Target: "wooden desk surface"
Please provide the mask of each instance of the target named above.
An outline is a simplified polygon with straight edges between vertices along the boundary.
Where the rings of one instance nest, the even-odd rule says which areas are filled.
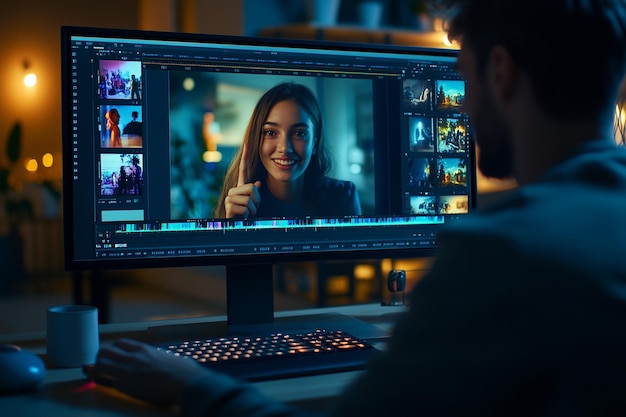
[[[48,367],[46,377],[41,387],[33,392],[0,395],[0,414],[13,417],[24,416],[61,416],[65,417],[82,416],[106,417],[119,416],[175,416],[177,410],[158,408],[140,402],[111,389],[95,385],[86,380],[80,368],[56,369],[48,362],[45,353],[45,332],[37,333],[0,335],[0,344],[15,344],[41,356]],[[360,371],[347,372],[260,382],[254,383],[260,390],[270,396],[311,409],[317,409],[326,402],[320,399],[329,399],[337,395],[345,385],[358,375]],[[403,307],[383,307],[379,305],[369,304],[365,305],[325,308],[276,313],[276,318],[304,318],[321,314],[341,314],[371,324],[383,334],[388,334],[399,314],[403,311]],[[154,327],[164,329],[224,322],[225,316],[216,317],[133,323],[107,324],[100,326],[100,336],[102,345],[119,337],[145,339]]]

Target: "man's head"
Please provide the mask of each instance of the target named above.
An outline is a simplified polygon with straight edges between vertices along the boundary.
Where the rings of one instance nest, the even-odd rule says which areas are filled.
[[[505,58],[509,60],[512,74],[524,73],[537,108],[550,119],[563,124],[583,122],[601,124],[611,121],[618,86],[626,71],[626,0],[442,0],[451,12],[448,27],[450,37],[460,42],[463,50],[471,51],[471,62],[464,62],[465,70],[469,64],[474,80],[468,80],[468,100],[473,94],[474,122],[481,151],[481,169],[486,176],[503,177],[513,175],[513,148],[510,127],[500,114],[489,89],[493,80],[490,66],[498,56],[497,51],[504,51]]]
[[[477,54],[479,69],[483,69],[492,48],[497,45],[503,45],[511,53],[516,65],[529,73],[534,85],[534,91],[544,110],[555,118],[564,121],[578,120],[588,117],[597,117],[614,104],[617,85],[624,75],[626,68],[626,0],[449,0],[455,7],[449,23],[450,37],[473,49]]]

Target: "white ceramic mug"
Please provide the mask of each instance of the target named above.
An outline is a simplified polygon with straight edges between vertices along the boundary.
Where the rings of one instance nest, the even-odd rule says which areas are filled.
[[[384,4],[380,1],[366,1],[359,4],[358,8],[359,20],[361,24],[367,28],[373,29],[379,27],[381,22],[383,12]]]
[[[64,305],[47,308],[47,334],[46,341],[48,357],[55,366],[64,368],[81,366],[94,363],[99,347],[98,311],[96,307],[84,305]]]
[[[309,13],[312,23],[323,26],[333,26],[337,24],[338,12],[339,12],[340,0],[309,0],[308,7],[309,5]]]

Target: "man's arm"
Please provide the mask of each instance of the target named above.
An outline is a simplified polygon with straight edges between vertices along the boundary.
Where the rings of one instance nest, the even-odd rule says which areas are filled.
[[[212,371],[190,359],[175,356],[156,349],[152,346],[135,340],[120,339],[110,345],[106,345],[101,348],[95,365],[85,367],[85,373],[98,383],[114,388],[143,401],[161,406],[181,405],[182,416],[191,417],[221,416],[274,417],[311,417],[311,414],[265,396],[251,385],[236,380],[226,375]]]
[[[429,274],[416,285],[412,293],[410,310],[397,324],[387,351],[372,362],[367,370],[339,399],[334,412],[336,416],[370,416],[391,415],[398,409],[410,411],[410,415],[455,415],[506,415],[507,405],[515,402],[523,387],[517,386],[533,379],[529,353],[536,342],[528,339],[525,329],[532,315],[524,295],[529,293],[528,283],[523,274],[516,271],[525,269],[517,263],[520,258],[514,246],[497,237],[479,233],[451,235],[444,239],[444,247]]]
[[[237,417],[241,416],[252,417],[321,417],[321,414],[314,414],[268,397],[251,385],[235,380],[227,375],[210,372],[205,377],[198,380],[186,390],[182,404],[182,416],[187,417],[206,417],[210,416],[231,417]]]

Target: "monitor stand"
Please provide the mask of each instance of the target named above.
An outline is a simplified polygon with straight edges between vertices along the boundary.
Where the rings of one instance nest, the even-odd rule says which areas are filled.
[[[367,339],[379,339],[388,336],[387,332],[359,319],[335,313],[308,314],[304,316],[284,316],[274,319],[274,291],[273,264],[261,264],[227,265],[226,270],[227,322],[215,322],[163,325],[148,328],[147,342],[160,343],[167,340],[187,340],[191,337],[218,337],[230,335],[253,335],[271,332],[295,332],[316,329],[339,329],[347,331],[355,336]]]
[[[253,265],[226,265],[227,316],[228,326],[244,326],[274,323],[274,297],[273,264],[255,264]]]
[[[254,264],[252,265],[228,265],[226,269],[227,291],[227,320],[229,332],[239,334],[272,332],[295,331],[321,329],[341,329],[363,338],[382,338],[384,333],[379,329],[358,319],[335,313],[323,313],[301,316],[284,317],[280,315],[275,318],[274,311],[274,291],[273,264]]]

